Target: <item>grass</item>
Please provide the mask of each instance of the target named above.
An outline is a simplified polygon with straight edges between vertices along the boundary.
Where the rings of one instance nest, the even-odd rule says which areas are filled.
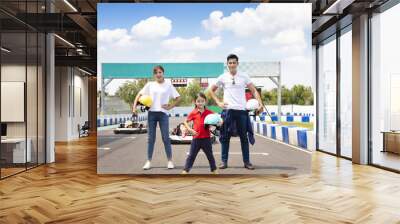
[[[207,108],[215,113],[221,113],[222,112],[222,108],[219,107],[214,105],[210,105],[212,106],[207,106]]]

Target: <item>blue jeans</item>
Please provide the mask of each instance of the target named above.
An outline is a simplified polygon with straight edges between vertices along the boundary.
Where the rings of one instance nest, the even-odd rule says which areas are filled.
[[[193,165],[199,151],[202,149],[206,156],[209,162],[210,166],[210,170],[212,171],[217,170],[214,156],[213,156],[211,139],[209,138],[202,138],[198,139],[193,139],[191,145],[189,154],[186,160],[186,163],[184,169],[185,171],[189,172]]]
[[[148,160],[152,160],[152,159],[156,137],[156,132],[157,122],[159,122],[162,138],[164,144],[166,155],[168,160],[172,160],[172,152],[170,140],[169,135],[169,119],[168,115],[163,112],[155,112],[149,111],[148,114],[148,141],[147,156]]]
[[[240,138],[242,154],[244,164],[248,164],[250,163],[249,152],[249,143],[247,133],[247,118],[248,114],[246,111],[236,110],[232,110],[231,113],[232,113],[232,117],[231,121],[236,123],[237,131]],[[231,135],[228,135],[226,141],[222,142],[221,143],[221,158],[222,162],[226,164],[228,163],[229,147],[230,139]]]

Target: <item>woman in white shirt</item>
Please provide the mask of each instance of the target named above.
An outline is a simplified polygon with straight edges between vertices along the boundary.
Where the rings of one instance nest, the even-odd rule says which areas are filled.
[[[135,99],[133,107],[133,113],[136,113],[136,108],[138,100],[142,95],[149,95],[153,101],[148,113],[148,139],[147,156],[147,160],[143,168],[146,170],[151,168],[151,162],[153,154],[155,141],[156,137],[156,130],[157,122],[159,122],[162,138],[164,144],[166,155],[168,160],[167,167],[169,169],[173,169],[174,165],[172,161],[172,152],[171,145],[169,137],[169,120],[168,111],[174,107],[179,103],[180,99],[180,95],[172,84],[164,79],[164,68],[159,65],[154,67],[153,72],[153,76],[155,81],[148,82],[138,94]],[[170,99],[174,99],[173,103],[169,103]]]

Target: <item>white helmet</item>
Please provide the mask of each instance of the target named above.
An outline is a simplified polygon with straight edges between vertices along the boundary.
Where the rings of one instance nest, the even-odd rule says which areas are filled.
[[[222,119],[220,115],[215,113],[211,114],[210,114],[205,117],[204,124],[207,125],[213,125],[217,126],[221,121],[222,123]]]
[[[250,110],[251,111],[256,110],[260,107],[259,102],[255,99],[251,99],[247,101],[246,106],[246,110]]]

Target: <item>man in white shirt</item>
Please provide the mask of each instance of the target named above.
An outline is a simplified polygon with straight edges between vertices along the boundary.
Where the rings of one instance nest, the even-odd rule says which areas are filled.
[[[245,93],[246,87],[249,89],[258,101],[260,106],[257,112],[261,112],[263,103],[259,94],[254,85],[247,74],[237,71],[237,67],[239,64],[239,60],[237,56],[231,53],[227,58],[227,64],[229,71],[219,76],[216,83],[211,86],[210,96],[214,99],[218,106],[229,112],[232,116],[231,122],[236,122],[237,130],[240,138],[244,167],[253,171],[254,167],[250,162],[249,153],[249,142],[247,136],[247,123],[248,113],[246,110],[246,98]],[[228,160],[230,136],[229,135],[226,141],[221,142],[222,149],[221,156],[222,163],[219,168],[224,169],[228,167]],[[223,88],[224,93],[222,102],[216,95],[215,92],[219,88]]]

